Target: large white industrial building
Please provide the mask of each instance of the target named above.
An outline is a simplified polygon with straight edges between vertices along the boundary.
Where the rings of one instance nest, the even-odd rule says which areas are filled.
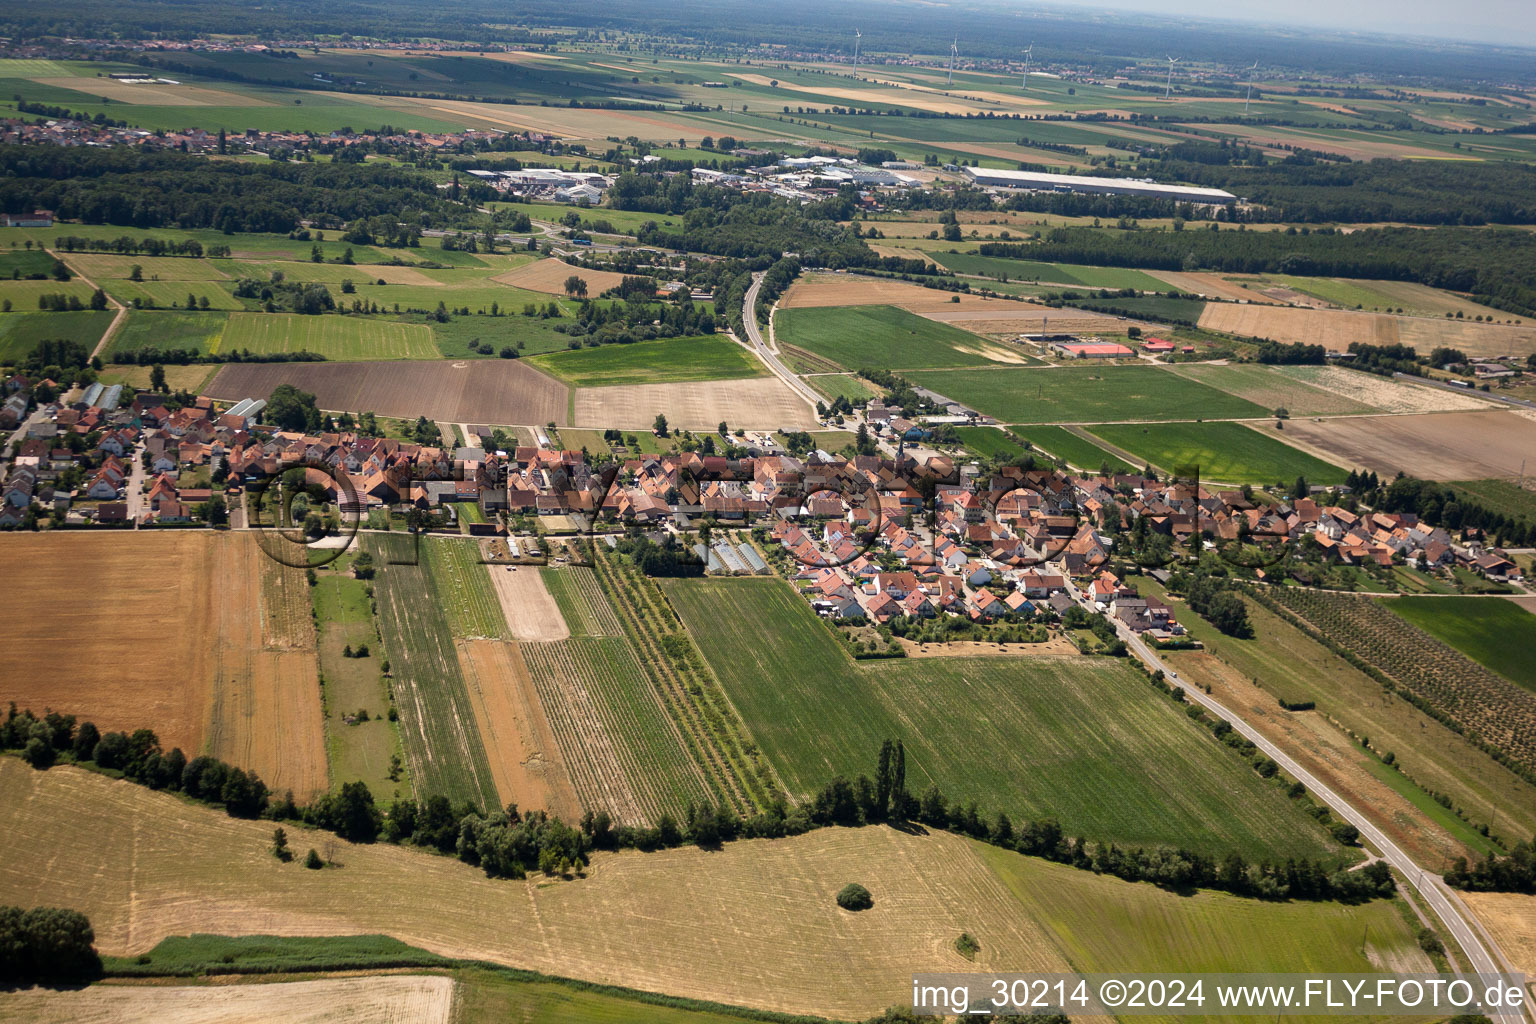
[[[1236,202],[1237,196],[1220,189],[1164,184],[1139,179],[1096,177],[967,167],[963,170],[977,184],[985,186],[1047,192],[1068,192],[1090,194],[1137,196],[1191,203],[1228,205]]]

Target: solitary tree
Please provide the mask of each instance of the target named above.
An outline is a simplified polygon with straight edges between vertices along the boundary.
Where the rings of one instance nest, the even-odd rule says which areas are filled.
[[[669,429],[667,420],[664,414],[658,413],[653,424],[653,429],[656,435],[662,437],[669,437]]]
[[[154,364],[151,369],[150,378],[151,388],[157,392],[163,393],[168,390],[167,379],[163,365],[159,364]]]
[[[588,292],[588,286],[586,281],[579,276],[572,274],[565,281],[563,287],[568,296],[573,297],[585,297]]]

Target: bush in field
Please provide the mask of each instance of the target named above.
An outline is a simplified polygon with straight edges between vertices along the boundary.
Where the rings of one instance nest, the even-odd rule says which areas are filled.
[[[854,912],[865,910],[871,908],[874,902],[871,894],[867,888],[857,883],[850,883],[837,893],[836,900],[837,904],[844,909]]]

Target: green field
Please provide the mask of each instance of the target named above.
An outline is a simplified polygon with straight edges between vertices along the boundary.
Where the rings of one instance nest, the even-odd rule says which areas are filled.
[[[470,538],[435,538],[422,544],[422,560],[431,577],[432,588],[448,619],[454,636],[472,638],[513,639],[506,618],[493,586],[487,566],[483,563],[478,541]]]
[[[205,313],[146,311],[130,311],[121,329],[113,337],[106,351],[111,355],[124,355],[147,349],[165,350],[182,349],[204,354],[217,350],[228,320],[228,314],[211,312]]]
[[[0,301],[9,301],[13,312],[39,311],[40,296],[60,294],[76,298],[87,306],[94,290],[78,277],[66,282],[51,280],[26,280],[0,279]]]
[[[104,286],[111,295],[125,305],[133,305],[136,300],[145,307],[164,309],[178,307],[185,309],[240,310],[248,307],[217,282],[178,282],[174,281],[136,282],[112,280]],[[196,301],[188,305],[189,295]],[[201,305],[203,299],[207,299],[207,307]]]
[[[327,752],[333,788],[350,781],[364,781],[379,801],[410,794],[408,780],[391,781],[388,776],[391,756],[401,753],[397,726],[387,719],[388,699],[381,675],[382,648],[374,632],[374,620],[367,591],[369,584],[351,577],[351,557],[346,556],[316,571],[317,584],[310,590],[318,629],[318,647],[325,699]],[[355,651],[366,644],[370,656],[359,658],[342,654],[349,647]],[[369,720],[344,721],[360,710],[368,711]]]
[[[865,401],[875,397],[880,393],[875,388],[853,374],[828,374],[824,373],[806,376],[802,379],[829,402],[841,397],[847,398],[851,402]]]
[[[1026,453],[1026,448],[1004,431],[993,427],[957,427],[956,432],[965,448],[971,452],[984,458],[1001,458],[1010,460]]]
[[[457,359],[499,357],[500,348],[508,346],[517,347],[520,357],[567,350],[571,337],[554,329],[557,324],[570,324],[568,319],[545,319],[520,316],[488,316],[470,315],[453,317],[445,323],[427,321],[436,347],[442,357]],[[471,341],[477,343],[477,349],[472,352],[468,346]]]
[[[802,599],[779,579],[669,580],[664,588],[751,731],[793,793],[804,797],[837,775],[871,774],[881,740],[901,738],[907,747],[907,784],[914,794],[937,782],[952,802],[976,801],[987,814],[1003,810],[1016,819],[1056,816],[1068,834],[1129,845],[1181,845],[1213,855],[1236,849],[1251,857],[1326,856],[1343,852],[1292,802],[1204,732],[1121,661],[1106,659],[965,658],[854,663]]]
[[[981,854],[1020,904],[1025,917],[1040,922],[1075,970],[1086,972],[1169,970],[1172,957],[1181,970],[1218,972],[1311,971],[1375,973],[1383,960],[1427,965],[1415,942],[1416,926],[1410,927],[1403,908],[1394,901],[1377,900],[1362,906],[1304,902],[1274,903],[1203,891],[1171,902],[1162,890],[1015,855],[994,847],[982,847]]]
[[[467,800],[485,809],[501,806],[459,665],[447,606],[454,598],[438,589],[438,577],[427,569],[427,554],[417,563],[415,537],[368,534],[364,543],[379,565],[375,583],[384,651],[391,664],[390,682],[399,714],[399,726],[406,762],[418,799],[437,794],[455,801]]]
[[[1112,472],[1133,472],[1141,468],[1127,465],[1123,460],[1084,437],[1064,427],[1036,425],[1014,431],[1051,457],[1064,459],[1071,465],[1090,472],[1096,472],[1107,463]]]
[[[236,313],[231,315],[219,341],[210,347],[210,352],[223,353],[246,350],[261,354],[309,351],[336,360],[436,359],[441,355],[432,341],[431,330],[424,325],[350,316],[249,313]]]
[[[1200,479],[1228,483],[1289,483],[1303,475],[1310,484],[1343,484],[1348,471],[1285,444],[1243,424],[1230,422],[1182,422],[1150,425],[1108,424],[1088,428],[1098,437],[1170,473],[1186,466],[1198,466]]]
[[[735,379],[765,375],[767,371],[746,349],[722,335],[665,339],[553,352],[532,357],[531,364],[573,387],[598,387],[610,385]]]
[[[1468,657],[1527,689],[1536,690],[1536,615],[1511,601],[1496,597],[1403,597],[1383,605],[1409,622],[1460,651]]]
[[[1455,482],[1449,485],[1459,492],[1469,495],[1480,504],[1494,511],[1513,518],[1536,518],[1536,492],[1506,480],[1494,479]]]
[[[776,340],[825,358],[851,371],[870,366],[883,369],[905,369],[986,365],[992,363],[984,353],[995,351],[1017,361],[1022,355],[966,331],[913,314],[893,306],[858,306],[837,308],[796,308],[779,310],[775,317]]]
[[[1030,424],[1181,420],[1199,416],[1207,418],[1258,418],[1269,413],[1258,405],[1153,366],[1073,366],[1045,369],[990,368],[923,371],[911,375],[914,382],[930,388],[955,401],[967,404],[1005,423]]]
[[[591,568],[579,566],[571,566],[560,569],[539,569],[545,584],[555,601],[572,637],[623,636],[622,627]]]
[[[958,273],[1013,280],[1027,280],[1100,289],[1131,289],[1160,292],[1178,291],[1171,285],[1140,270],[1039,262],[971,254],[935,251],[930,254],[944,266]]]
[[[1474,823],[1493,822],[1495,829],[1509,836],[1536,833],[1536,793],[1483,751],[1403,700],[1384,700],[1381,684],[1262,606],[1249,601],[1249,614],[1256,636],[1243,640],[1222,634],[1178,602],[1174,602],[1176,616],[1206,648],[1205,652],[1168,652],[1164,656],[1177,671],[1199,683],[1209,675],[1222,678],[1210,663],[1218,660],[1280,699],[1316,702],[1318,709],[1354,735],[1370,737],[1373,748],[1394,751],[1397,762],[1425,788],[1449,794]],[[1145,576],[1137,582],[1141,593],[1167,599],[1166,591]],[[1470,825],[1451,832],[1474,849],[1486,848],[1470,838]]]
[[[29,354],[41,340],[65,339],[80,342],[88,351],[93,350],[115,315],[109,311],[85,311],[81,312],[17,313],[0,316],[0,364],[19,361]]]

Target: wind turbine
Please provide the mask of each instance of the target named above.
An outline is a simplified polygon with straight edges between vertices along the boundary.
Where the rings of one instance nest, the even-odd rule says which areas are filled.
[[[1248,113],[1253,84],[1253,73],[1259,65],[1257,60],[1254,65],[1249,68],[1249,79],[1244,111],[1245,115]]]
[[[957,39],[957,35],[952,42],[951,52],[948,70],[947,85],[952,85],[953,73],[954,65],[958,54]]]
[[[1178,59],[1174,58],[1170,55],[1166,58],[1169,66],[1168,69],[1167,83],[1165,89],[1165,100],[1171,99],[1171,82],[1174,66],[1178,63]]]
[[[857,27],[854,32],[856,37],[855,44],[855,48],[853,62],[853,74],[856,78],[858,69],[861,32]]]
[[[1032,53],[1032,41],[1030,45],[1024,52],[1025,60],[1025,67],[1022,86],[1025,91],[1028,87],[1028,80],[1030,69],[1030,61]]]

